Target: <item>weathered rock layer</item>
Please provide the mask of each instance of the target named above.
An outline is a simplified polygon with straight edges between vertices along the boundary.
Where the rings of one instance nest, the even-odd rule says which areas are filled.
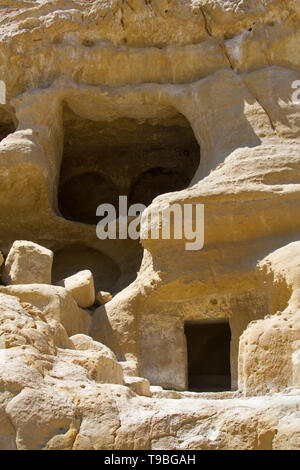
[[[298,0],[196,0],[16,1],[0,1],[0,78],[6,85],[6,104],[0,104],[0,246],[3,256],[0,308],[0,447],[14,449],[273,449],[300,448],[300,419],[299,415],[300,357],[299,287],[300,279],[300,107],[293,97],[295,83],[300,80],[299,43],[300,6]],[[210,395],[187,392],[190,383],[185,326],[204,322],[230,325],[230,391]],[[202,251],[186,251],[186,240],[149,238],[146,218],[151,209],[165,211],[170,204],[205,204],[205,242]],[[98,194],[111,204],[123,193],[133,202],[153,201],[143,215],[140,240],[98,240],[93,217]],[[100,307],[93,303],[98,292],[109,292],[97,297]]]

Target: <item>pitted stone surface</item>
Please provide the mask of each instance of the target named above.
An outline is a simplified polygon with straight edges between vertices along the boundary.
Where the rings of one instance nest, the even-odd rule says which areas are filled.
[[[300,200],[300,104],[293,98],[300,75],[299,44],[300,7],[298,0],[168,0],[10,1],[0,2],[0,80],[6,83],[6,104],[0,104],[0,251],[1,280],[0,309],[0,449],[299,449],[300,361],[299,280]],[[226,322],[231,331],[230,350],[231,391],[197,393],[189,389],[186,324]],[[148,237],[151,226],[144,223],[151,209],[166,211],[169,205],[200,204],[205,206],[205,239],[202,251],[186,251],[185,240]],[[141,220],[141,240],[98,240],[95,231],[97,202],[115,203],[121,194],[127,194],[130,202],[145,202],[148,206]],[[83,297],[80,282],[62,288],[52,284],[82,271],[91,273]],[[100,295],[96,300],[91,279]],[[205,355],[208,365],[214,354]]]

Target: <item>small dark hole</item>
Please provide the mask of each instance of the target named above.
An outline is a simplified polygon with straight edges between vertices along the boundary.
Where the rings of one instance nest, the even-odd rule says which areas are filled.
[[[82,45],[85,47],[89,47],[89,48],[94,46],[94,44],[95,44],[93,40],[85,39],[82,41]]]

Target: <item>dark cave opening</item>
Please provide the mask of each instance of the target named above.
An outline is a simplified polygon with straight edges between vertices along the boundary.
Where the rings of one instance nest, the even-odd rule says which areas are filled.
[[[190,179],[189,175],[185,174],[180,174],[179,172],[169,168],[159,167],[155,168],[152,168],[141,174],[132,186],[129,197],[129,202],[132,204],[137,203],[141,203],[147,206],[149,205],[155,197],[161,194],[180,190],[185,188],[189,185]]]
[[[95,224],[99,221],[99,217],[96,217],[96,210],[98,206],[103,203],[108,203],[112,204],[116,207],[118,203],[118,192],[114,185],[109,178],[97,173],[87,172],[72,177],[61,186],[59,199],[60,203],[60,210],[66,219],[79,221],[88,224]]]
[[[78,116],[65,105],[63,116],[64,128],[64,145],[58,193],[58,205],[60,212],[66,219],[89,224],[95,224],[100,220],[96,215],[96,208],[103,203],[113,204],[118,210],[118,195],[127,195],[130,203],[142,203],[148,206],[154,198],[160,194],[184,189],[188,186],[198,167],[200,159],[200,151],[191,126],[185,118],[177,112],[171,118],[139,121],[127,118],[120,118],[113,121],[92,121]]]
[[[0,142],[10,134],[16,131],[16,124],[12,116],[4,107],[0,106]]]
[[[188,366],[188,388],[191,391],[204,392],[218,392],[231,390],[230,353],[231,331],[228,321],[212,322],[207,321],[201,322],[185,322],[185,332],[187,344]]]

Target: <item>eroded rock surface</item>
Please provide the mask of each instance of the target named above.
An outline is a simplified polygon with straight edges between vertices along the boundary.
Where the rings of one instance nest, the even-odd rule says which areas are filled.
[[[28,304],[22,304],[13,296],[0,294],[0,336],[1,340],[0,361],[0,418],[0,444],[2,449],[190,449],[231,448],[235,449],[286,448],[299,446],[298,411],[300,396],[297,391],[284,395],[278,395],[260,398],[231,398],[217,400],[178,394],[177,399],[163,398],[149,398],[138,396],[123,385],[122,372],[113,354],[104,346],[83,335],[75,335],[65,345],[56,343],[56,324],[55,320],[47,321],[41,312]],[[131,384],[139,382],[131,378]]]
[[[14,242],[6,259],[2,277],[5,284],[30,284],[34,283],[47,284],[51,284],[51,279],[53,256],[53,252],[35,243],[21,240]]]
[[[300,6],[298,0],[174,0],[123,0],[36,2],[0,0],[0,79],[6,83],[6,104],[0,104],[0,248],[6,260],[1,269],[2,284],[0,298],[0,448],[16,449],[299,449],[300,351],[299,294],[300,187],[300,105],[293,92],[300,78],[299,45]],[[164,212],[173,204],[205,204],[205,239],[202,251],[186,251],[186,239],[150,238],[146,219],[152,208]],[[148,204],[141,223],[141,240],[97,238],[95,208],[101,202],[116,204],[121,193],[131,201]],[[110,292],[94,312],[94,297],[85,303],[50,282],[53,252],[52,282],[56,283],[86,269],[92,272],[96,291]],[[199,349],[191,360],[186,354],[194,337],[193,325],[220,325],[199,336]],[[35,251],[26,250],[25,263],[17,240],[31,240],[27,246],[41,246]],[[46,264],[39,262],[44,253]]]
[[[62,287],[53,286],[42,284],[25,284],[23,285],[18,285],[2,287],[1,292],[17,297],[22,302],[30,303],[43,312],[43,313],[47,319],[54,319],[62,324],[70,336],[79,333],[87,333],[90,325],[90,314],[84,310],[79,308],[72,296]]]

